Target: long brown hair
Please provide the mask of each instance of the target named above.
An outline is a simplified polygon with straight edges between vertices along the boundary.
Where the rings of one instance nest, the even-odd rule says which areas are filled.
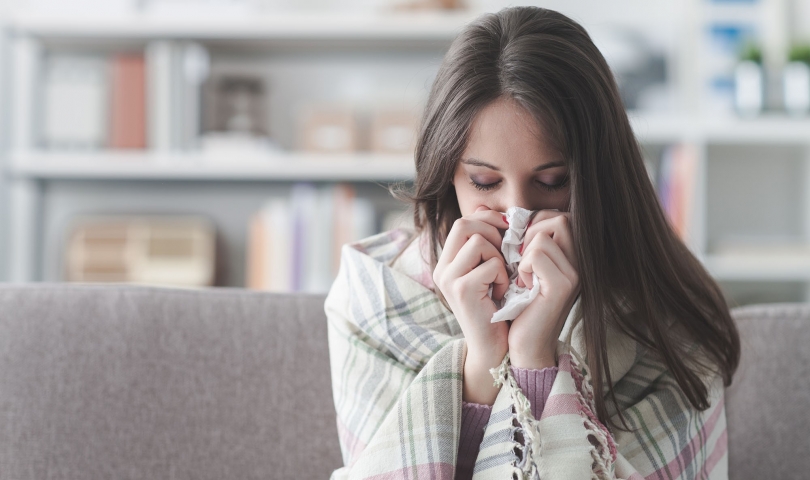
[[[608,419],[603,381],[612,386],[606,340],[608,326],[619,328],[661,357],[690,403],[700,410],[708,407],[708,392],[702,376],[709,371],[719,373],[728,386],[739,361],[739,337],[721,290],[669,225],[649,177],[610,68],[582,26],[558,12],[536,7],[515,7],[484,15],[466,27],[453,42],[435,78],[425,109],[415,151],[416,175],[412,192],[402,185],[393,187],[392,194],[414,205],[414,225],[418,233],[427,230],[431,243],[429,262],[433,271],[452,224],[461,214],[451,177],[466,145],[472,120],[486,105],[504,95],[512,98],[533,115],[554,147],[563,153],[569,168],[571,226],[576,242],[581,290],[580,308],[598,416],[605,425]],[[611,401],[617,402],[610,388]]]

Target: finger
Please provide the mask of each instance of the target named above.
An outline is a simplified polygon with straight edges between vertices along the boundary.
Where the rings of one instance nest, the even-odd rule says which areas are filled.
[[[474,234],[478,234],[482,236],[499,249],[501,248],[502,236],[496,227],[487,222],[481,221],[479,217],[491,216],[498,213],[493,211],[486,212],[477,212],[467,217],[462,217],[456,220],[451,228],[442,250],[442,252],[436,268],[441,272],[445,269],[448,264],[452,263],[461,248]]]
[[[533,273],[537,276],[540,283],[540,295],[546,296],[550,290],[552,285],[558,284],[563,281],[569,281],[556,266],[552,260],[544,253],[536,249],[530,256],[526,258],[527,261],[522,260],[518,267],[519,274],[526,284],[529,289],[534,287],[532,275]]]
[[[540,211],[544,215],[539,215],[534,219],[525,232],[523,242],[523,252],[525,252],[528,246],[535,236],[541,233],[547,234],[550,237],[559,245],[572,265],[577,269],[577,260],[572,233],[570,225],[570,212],[554,212]]]
[[[495,257],[502,265],[504,262],[500,252],[480,234],[474,234],[461,248],[453,261],[445,268],[444,273],[445,278],[450,279],[456,279],[465,275],[483,263]]]
[[[538,250],[546,254],[554,263],[559,270],[574,284],[577,278],[577,272],[560,246],[545,232],[540,232],[533,238],[526,249],[527,255],[531,257],[533,250]]]
[[[533,285],[532,273],[530,269],[527,273],[527,271],[520,270],[518,267],[518,277],[516,283],[519,287],[523,288],[527,288],[531,289]],[[530,262],[527,261],[526,264],[530,266]]]
[[[508,288],[509,282],[509,278],[503,262],[494,257],[488,260],[465,275],[462,279],[465,279],[475,285],[485,286],[483,291],[487,294],[490,284],[493,284],[492,300],[501,300]]]
[[[467,216],[467,218],[473,218],[490,224],[501,230],[506,230],[509,226],[505,214],[489,208],[485,206],[479,206],[474,213]]]
[[[531,216],[528,223],[529,226],[544,220],[558,216],[558,215],[568,213],[566,212],[561,212],[556,209],[542,209],[534,212]]]

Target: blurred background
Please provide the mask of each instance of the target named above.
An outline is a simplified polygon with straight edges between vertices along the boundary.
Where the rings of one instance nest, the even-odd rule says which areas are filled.
[[[190,287],[217,286],[279,291],[326,292],[337,272],[341,244],[410,222],[409,212],[386,192],[388,184],[413,180],[413,143],[420,114],[441,59],[453,38],[471,18],[515,3],[491,0],[0,0],[0,281],[123,282]],[[582,24],[611,64],[661,201],[676,229],[723,287],[732,304],[810,300],[810,0],[560,0],[530,3],[560,11]]]

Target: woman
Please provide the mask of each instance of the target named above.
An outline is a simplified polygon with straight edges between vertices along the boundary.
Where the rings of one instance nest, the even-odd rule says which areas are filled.
[[[431,90],[416,149],[416,175],[413,193],[393,192],[413,203],[415,228],[388,231],[343,247],[340,272],[326,299],[334,396],[344,465],[332,478],[727,478],[727,463],[723,388],[730,383],[739,358],[739,338],[719,288],[669,226],[651,184],[610,69],[582,26],[560,14],[543,8],[519,7],[485,15],[467,27],[451,45]],[[539,281],[539,293],[512,322],[490,322],[510,282],[502,252],[510,206],[534,212],[529,225],[517,232],[523,239],[516,286],[527,289]]]

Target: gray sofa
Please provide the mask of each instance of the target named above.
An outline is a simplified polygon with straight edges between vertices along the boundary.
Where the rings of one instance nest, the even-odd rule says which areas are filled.
[[[331,392],[323,295],[261,293],[237,289],[182,290],[144,287],[39,284],[0,286],[0,479],[324,479],[341,464]],[[745,344],[743,363],[727,398],[731,478],[808,478],[810,459],[810,305],[771,305],[734,310]]]

